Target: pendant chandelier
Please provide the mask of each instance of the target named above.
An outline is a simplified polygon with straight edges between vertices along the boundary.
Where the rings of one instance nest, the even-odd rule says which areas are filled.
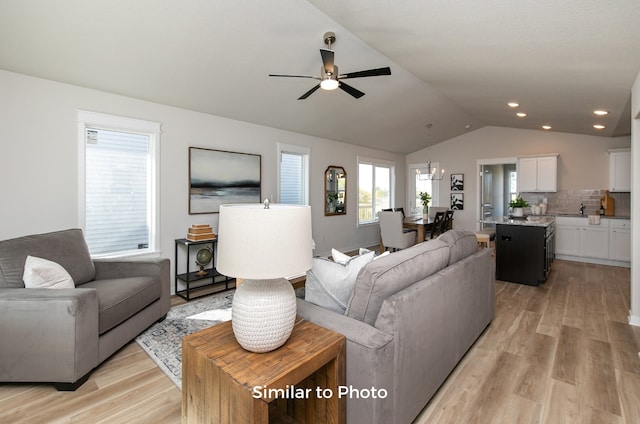
[[[423,181],[430,180],[437,180],[435,181],[443,180],[445,171],[444,169],[440,169],[439,172],[437,167],[432,167],[431,159],[427,158],[427,166],[426,169],[416,169],[416,176],[419,180]],[[431,141],[431,129],[434,124],[428,123],[425,125],[429,132],[427,144],[427,157],[428,157],[428,149],[430,145]]]

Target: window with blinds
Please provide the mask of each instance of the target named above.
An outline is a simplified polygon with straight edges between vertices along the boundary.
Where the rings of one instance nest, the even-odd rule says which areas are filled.
[[[159,161],[158,150],[160,123],[83,111],[78,111],[78,131],[80,147],[79,185],[80,221],[91,255],[95,257],[110,257],[146,254],[158,251],[158,189]]]
[[[286,204],[303,204],[302,178],[301,177],[303,170],[303,157],[299,154],[283,152],[281,156],[281,169],[280,198],[280,202]]]
[[[278,144],[280,158],[279,173],[279,202],[285,204],[293,204],[308,205],[308,175],[309,149],[298,146],[284,145]]]
[[[85,168],[85,214],[86,238],[91,253],[96,255],[144,249],[149,248],[149,225],[148,221],[149,199],[149,135],[87,128],[86,133]]]

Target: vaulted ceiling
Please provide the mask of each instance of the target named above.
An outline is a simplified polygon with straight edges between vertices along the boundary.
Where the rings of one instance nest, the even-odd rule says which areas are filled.
[[[227,2],[196,0],[4,0],[0,2],[0,69],[7,70],[220,116],[399,153],[408,153],[486,125],[536,129],[548,124],[555,131],[608,136],[630,134],[630,89],[640,69],[640,3],[636,0],[485,0],[429,1],[389,0],[236,0]],[[341,90],[329,91],[319,90],[305,100],[296,100],[318,82],[303,78],[269,78],[268,73],[320,76],[324,32],[335,31],[337,40],[332,46],[340,73],[390,66],[393,75],[348,80],[348,84],[367,94],[357,100]],[[604,118],[593,115],[595,108],[610,112]],[[506,105],[510,100],[521,104],[515,109]],[[605,129],[594,130],[594,123],[605,124]],[[516,118],[515,112],[526,112],[526,118]]]

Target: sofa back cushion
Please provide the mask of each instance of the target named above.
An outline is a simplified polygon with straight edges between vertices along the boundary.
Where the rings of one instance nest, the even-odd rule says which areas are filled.
[[[448,265],[451,265],[458,261],[471,255],[478,251],[478,245],[475,233],[468,230],[449,230],[437,238],[450,246],[450,255]]]
[[[49,233],[25,236],[0,242],[0,287],[24,287],[23,276],[25,262],[28,255],[34,256],[55,262],[63,267],[72,277],[76,286],[95,279],[95,268],[81,229],[70,229]]]
[[[387,297],[436,272],[447,266],[450,254],[448,245],[437,239],[415,245],[409,248],[391,254],[369,263],[360,272],[356,280],[355,288],[345,315],[373,325],[383,302]]]

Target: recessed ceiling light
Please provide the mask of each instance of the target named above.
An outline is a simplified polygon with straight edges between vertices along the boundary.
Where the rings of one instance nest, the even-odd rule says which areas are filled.
[[[608,115],[609,112],[605,110],[594,110],[594,112],[593,112],[595,115],[602,116]]]
[[[593,126],[594,128],[599,130],[607,128],[605,127],[607,126],[600,124],[594,124]]]
[[[523,118],[527,116],[527,114],[523,112],[519,112],[515,114],[520,118]]]
[[[550,130],[552,127],[548,125],[544,125],[541,127],[545,130]]]
[[[519,106],[519,103],[515,102],[508,102],[507,105],[512,108],[515,108]]]

